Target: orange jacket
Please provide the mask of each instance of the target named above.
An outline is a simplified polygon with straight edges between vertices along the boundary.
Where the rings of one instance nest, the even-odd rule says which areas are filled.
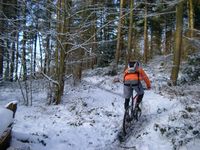
[[[144,70],[140,67],[138,68],[139,76],[139,81],[142,80],[144,80],[146,84],[148,89],[151,87],[151,84],[149,79]],[[138,73],[128,73],[128,68],[127,68],[124,73],[124,81],[132,81],[130,80],[134,81],[138,81]]]

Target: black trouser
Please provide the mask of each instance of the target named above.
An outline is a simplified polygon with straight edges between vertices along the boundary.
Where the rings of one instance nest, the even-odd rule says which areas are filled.
[[[138,95],[137,100],[136,107],[138,107],[141,102],[143,98],[144,94],[140,94],[142,95]],[[125,109],[129,106],[130,98],[129,99],[125,99],[124,107]]]

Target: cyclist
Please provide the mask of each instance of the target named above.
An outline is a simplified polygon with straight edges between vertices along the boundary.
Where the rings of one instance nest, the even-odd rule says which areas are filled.
[[[129,105],[130,97],[132,96],[133,92],[134,89],[138,95],[138,97],[136,107],[138,107],[138,110],[141,111],[140,107],[139,109],[139,104],[140,104],[143,98],[144,92],[144,90],[140,81],[142,80],[146,81],[145,82],[148,90],[149,89],[151,88],[151,84],[149,79],[147,75],[143,69],[138,61],[130,61],[128,64],[128,66],[125,71],[124,74],[123,78],[124,86],[124,95],[125,101],[124,106],[125,110]]]

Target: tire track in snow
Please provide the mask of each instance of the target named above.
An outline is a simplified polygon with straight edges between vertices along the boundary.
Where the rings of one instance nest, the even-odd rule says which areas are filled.
[[[156,132],[153,126],[155,123],[159,123],[163,121],[164,119],[165,123],[169,116],[174,110],[178,105],[178,104],[173,102],[168,99],[161,96],[162,95],[156,94],[153,90],[146,92],[143,100],[143,104],[145,108],[141,117],[139,121],[134,124],[131,129],[130,134],[127,135],[129,136],[126,136],[124,141],[122,142],[119,141],[119,134],[121,134],[121,128],[119,128],[116,134],[116,136],[113,140],[109,140],[107,144],[108,146],[104,149],[120,149],[118,150],[130,148],[135,149],[139,147],[137,142],[139,139],[143,141],[148,144],[147,145],[147,150],[154,150],[148,146],[149,145],[147,141],[144,141],[146,136],[147,137],[153,137],[155,133],[157,137],[158,135],[159,137],[159,132],[154,133]],[[83,81],[90,85],[100,89],[107,92],[117,95],[123,98],[123,95],[115,92],[112,90],[103,87],[102,83],[105,81],[101,81],[97,83],[95,83],[89,82],[85,80]],[[162,142],[160,142],[161,148],[162,146]]]

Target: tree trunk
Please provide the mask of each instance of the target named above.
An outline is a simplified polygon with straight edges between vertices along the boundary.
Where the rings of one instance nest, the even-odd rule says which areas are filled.
[[[27,76],[27,72],[26,57],[26,48],[27,34],[24,28],[23,34],[22,45],[22,66],[23,70],[22,75],[23,80],[26,80]],[[23,23],[23,27],[25,28],[26,26],[26,2],[23,9],[23,18],[24,16],[23,20],[24,18]]]
[[[147,0],[145,0],[145,9],[144,24],[144,63],[147,63],[148,57],[148,36],[147,21]]]
[[[187,1],[188,17],[188,29],[189,29],[187,33],[187,35],[189,38],[193,38],[195,32],[194,31],[194,11],[193,4],[193,0],[189,0]],[[196,48],[192,46],[194,45],[190,44],[189,39],[188,41],[185,37],[184,39],[185,41],[183,42],[184,44],[183,52],[182,57],[183,59],[187,59],[190,54],[194,53]]]
[[[17,33],[16,37],[17,35],[16,40],[16,45],[17,43],[16,50],[16,54],[15,67],[15,80],[18,80],[18,68],[19,54],[19,34],[17,31]]]
[[[175,42],[175,47],[174,54],[173,65],[171,75],[171,80],[173,85],[176,85],[177,84],[177,80],[179,71],[180,63],[182,43],[182,37],[183,21],[183,1],[181,1],[177,4],[176,9],[176,25]]]
[[[23,80],[26,80],[27,76],[27,72],[26,59],[26,37],[27,39],[26,35],[26,31],[24,31],[23,34],[23,38],[22,42],[23,40],[22,44],[23,42],[22,46],[23,44],[22,48],[23,46],[22,51],[22,63],[23,73],[22,71],[23,75]]]
[[[14,76],[14,68],[15,54],[16,49],[15,46],[15,40],[12,44],[11,55],[10,69],[10,81],[13,81],[14,77],[13,74]],[[16,33],[14,36],[16,40]]]
[[[193,0],[190,0],[188,1],[189,5],[189,28],[190,32],[188,33],[190,33],[190,37],[193,37],[194,23],[194,15],[193,4]]]
[[[132,56],[132,37],[133,33],[132,35],[133,29],[133,14],[134,0],[131,0],[130,3],[130,8],[129,23],[128,38],[128,54],[126,58],[127,58],[127,61],[125,62],[129,62]]]
[[[150,28],[150,41],[149,46],[150,44],[149,49],[149,57],[150,59],[153,58],[154,53],[153,50],[153,30],[154,29]],[[150,20],[150,22],[151,22],[151,21]],[[151,26],[151,25],[150,24],[150,26]]]
[[[166,19],[165,26],[165,45],[164,54],[167,55],[171,53],[172,48],[171,44],[172,46],[172,27],[169,26],[167,22],[167,21]]]
[[[33,56],[34,54],[33,61],[33,76],[37,75],[35,74],[36,72],[36,61],[37,57],[36,56],[37,50],[37,46],[38,34],[37,36],[38,32],[37,34],[38,26],[38,21],[36,21],[36,31],[34,41],[34,52]]]
[[[66,1],[64,0],[60,0],[57,2],[59,7],[57,8],[59,9],[57,15],[58,13],[58,19],[61,19],[58,21],[62,21],[63,23],[64,24],[60,24],[59,22],[57,30],[58,34],[62,34],[56,38],[58,38],[57,42],[57,54],[59,54],[58,52],[60,52],[60,54],[58,57],[57,64],[59,61],[59,66],[57,66],[57,77],[58,85],[56,86],[55,93],[55,102],[56,104],[60,104],[62,95],[63,95],[64,89],[65,65],[66,51],[67,53],[68,47],[67,41],[68,39],[68,35],[67,35],[69,31],[70,27],[70,14],[69,10],[71,6],[71,0]],[[65,12],[60,12],[63,11]]]
[[[10,48],[11,50],[10,45],[10,43],[7,39],[7,41],[6,44],[7,42],[5,52],[6,62],[6,66],[4,74],[5,81],[6,79],[7,81],[11,78],[9,78],[9,71],[10,57]]]
[[[51,56],[50,47],[50,36],[52,36],[48,33],[46,36],[46,43],[45,56],[44,69],[44,73],[49,75],[50,73],[50,54]],[[50,9],[49,4],[50,6],[50,0],[48,0],[47,3],[47,8],[46,13],[48,20],[47,25],[47,29],[50,30],[52,29],[50,29],[51,27],[51,12],[49,11]]]
[[[123,39],[122,34],[123,20],[124,20],[123,13],[124,0],[120,0],[120,16],[118,26],[117,41],[117,47],[115,55],[115,59],[116,65],[118,65],[121,53],[122,45],[123,41],[122,43]]]
[[[1,39],[3,38],[0,38],[0,81],[2,79],[3,75],[3,63],[4,49],[4,45],[3,47],[4,43],[5,42]],[[0,18],[2,18],[2,20],[0,22],[0,32],[3,37],[4,25],[4,21],[3,20],[4,16],[3,18],[3,13],[0,13]],[[0,0],[0,9],[2,12],[3,8],[3,0]]]
[[[43,62],[42,49],[42,37],[40,36],[38,36],[39,43],[39,47],[40,57],[40,67],[42,70],[43,66]]]

